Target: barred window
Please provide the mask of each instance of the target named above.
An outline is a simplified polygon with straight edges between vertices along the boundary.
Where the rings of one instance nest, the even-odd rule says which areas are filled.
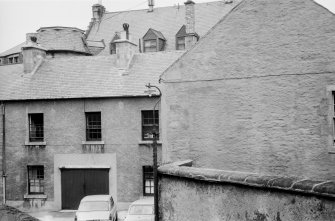
[[[157,141],[159,138],[159,114],[158,110],[155,110],[155,117],[153,114],[153,110],[143,110],[142,113],[142,140],[152,140],[153,138],[153,131],[155,128],[157,135]]]
[[[86,140],[89,141],[101,141],[101,112],[87,112],[86,115]]]
[[[35,114],[30,114],[28,115],[29,119],[29,141],[32,142],[42,142],[44,139],[44,125],[43,114],[41,113],[33,113]]]
[[[143,194],[144,196],[153,195],[154,193],[154,184],[153,171],[153,167],[151,166],[143,166]]]
[[[43,194],[44,192],[44,166],[28,166],[28,193],[31,194]]]

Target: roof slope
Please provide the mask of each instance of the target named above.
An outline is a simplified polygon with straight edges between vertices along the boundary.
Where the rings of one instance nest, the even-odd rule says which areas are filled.
[[[105,13],[100,23],[95,23],[88,35],[87,40],[92,40],[99,41],[103,38],[108,45],[116,33],[117,32],[122,31],[122,23],[129,23],[129,31],[132,36],[134,41],[138,44],[138,39],[142,38],[150,28],[160,31],[167,40],[166,45],[166,50],[175,50],[175,36],[185,22],[185,5],[178,6],[155,8],[153,12],[148,13],[146,9],[130,11]],[[195,30],[201,37],[238,3],[241,0],[236,0],[231,4],[226,4],[222,1],[203,3],[195,4]],[[100,53],[107,55],[109,52],[107,47]]]
[[[157,82],[161,73],[172,63],[181,56],[182,52],[177,51],[173,52],[166,52],[139,54],[135,54],[128,70],[123,70],[116,68],[116,55],[104,56],[83,56],[63,58],[46,59],[45,61],[35,74],[22,74],[22,65],[18,65],[0,66],[0,79],[5,79],[5,81],[0,81],[0,100],[52,99],[69,98],[109,97],[136,96],[145,96],[145,85],[149,82]]]
[[[48,50],[62,50],[78,52],[83,53],[89,53],[88,49],[83,38],[83,31],[79,29],[70,27],[61,27],[55,26],[57,27],[44,27],[39,29],[37,35],[37,43],[41,44],[42,46]]]
[[[19,53],[21,52],[21,48],[22,48],[24,44],[25,46],[25,42],[22,43],[12,48],[1,53],[0,52],[0,57],[8,56],[9,55]]]
[[[283,75],[313,73],[331,72],[335,71],[335,52],[331,46],[335,45],[335,15],[311,0],[245,0],[223,19],[203,38],[175,64],[163,74],[162,79],[166,81],[189,81],[223,79],[255,77],[273,75]],[[198,71],[190,71],[197,67]]]

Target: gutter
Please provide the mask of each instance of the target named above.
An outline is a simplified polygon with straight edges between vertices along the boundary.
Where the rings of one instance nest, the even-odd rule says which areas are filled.
[[[3,101],[1,101],[2,113],[2,126],[3,130],[2,137],[2,177],[3,191],[2,189],[3,197],[3,203],[5,206],[6,202],[6,176],[7,178],[6,171],[6,135],[5,118],[5,102]]]

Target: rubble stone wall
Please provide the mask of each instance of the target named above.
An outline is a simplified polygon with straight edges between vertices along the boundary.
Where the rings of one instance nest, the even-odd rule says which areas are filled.
[[[167,165],[159,168],[160,201],[159,202],[160,220],[165,221],[170,221],[174,220],[183,221],[195,220],[199,221],[220,220],[229,221],[227,220],[260,221],[282,221],[289,220],[328,221],[335,220],[335,182],[331,181],[300,180],[299,178],[293,177],[266,176],[253,173],[243,173],[237,172],[179,166],[176,164],[172,165]]]

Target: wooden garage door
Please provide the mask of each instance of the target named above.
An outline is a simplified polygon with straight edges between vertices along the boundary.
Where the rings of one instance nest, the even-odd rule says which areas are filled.
[[[78,209],[79,204],[81,199],[85,196],[89,195],[102,194],[109,194],[109,178],[108,180],[109,169],[61,169],[61,180],[62,202],[62,209],[67,209],[74,210]]]

